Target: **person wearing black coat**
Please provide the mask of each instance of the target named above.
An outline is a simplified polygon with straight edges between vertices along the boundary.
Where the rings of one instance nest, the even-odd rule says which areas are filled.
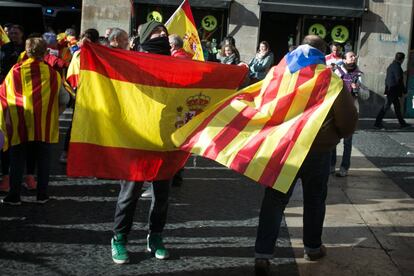
[[[385,84],[385,91],[386,99],[385,103],[378,113],[374,126],[378,128],[384,128],[382,121],[386,113],[393,104],[396,116],[400,124],[401,128],[405,128],[410,126],[403,118],[401,111],[400,99],[403,95],[407,93],[406,88],[404,84],[403,77],[403,71],[401,65],[405,58],[405,54],[397,51],[394,61],[388,66],[386,75]]]

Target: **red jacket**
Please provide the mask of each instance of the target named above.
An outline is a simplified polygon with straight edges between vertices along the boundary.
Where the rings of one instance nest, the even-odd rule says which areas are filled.
[[[192,55],[187,52],[182,48],[181,48],[177,50],[173,50],[171,53],[171,56],[179,58],[188,59],[192,59]]]

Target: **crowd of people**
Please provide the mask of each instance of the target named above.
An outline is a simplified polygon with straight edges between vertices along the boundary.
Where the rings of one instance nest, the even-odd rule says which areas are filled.
[[[24,188],[37,191],[37,203],[44,204],[50,199],[47,191],[51,159],[50,144],[57,142],[59,129],[57,117],[63,110],[65,106],[74,106],[75,99],[62,89],[61,78],[67,79],[72,89],[77,90],[77,76],[67,76],[67,72],[80,67],[80,52],[85,41],[113,48],[173,56],[177,58],[192,59],[191,55],[183,49],[183,39],[175,34],[169,34],[167,29],[162,23],[151,21],[139,26],[136,36],[130,37],[126,31],[115,27],[107,29],[102,37],[96,29],[87,29],[78,37],[70,27],[64,33],[56,34],[52,32],[28,34],[26,41],[23,27],[13,24],[7,24],[4,29],[12,42],[1,47],[0,54],[0,93],[3,98],[16,85],[21,87],[21,91],[15,91],[17,103],[23,95],[33,95],[33,100],[23,107],[34,111],[31,118],[25,117],[23,108],[17,106],[15,114],[17,121],[32,125],[25,130],[15,123],[5,135],[9,135],[1,155],[2,173],[0,192],[8,193],[2,200],[2,204],[21,205],[20,192],[24,174]],[[304,232],[305,258],[314,261],[326,255],[326,250],[321,240],[329,173],[335,173],[336,159],[336,144],[344,137],[344,153],[337,176],[343,177],[347,175],[349,170],[352,145],[352,136],[357,120],[357,97],[366,99],[369,95],[368,89],[363,85],[362,78],[363,74],[358,67],[356,54],[351,51],[343,53],[339,44],[331,44],[331,54],[325,56],[326,48],[325,42],[317,36],[307,36],[298,48],[292,47],[291,53],[300,54],[306,49],[302,45],[316,49],[316,57],[304,56],[304,59],[325,60],[327,65],[344,83],[344,87],[335,101],[324,126],[324,131],[318,133],[309,153],[299,171],[297,178],[302,180],[304,199]],[[283,213],[293,191],[294,184],[287,194],[266,187],[259,219],[259,223],[255,248],[256,256],[255,263],[256,271],[265,275],[269,269],[269,259],[272,257]],[[119,265],[130,261],[127,249],[127,238],[132,226],[137,202],[141,195],[144,182],[134,182],[122,180],[115,210],[113,233],[111,241],[112,260]],[[169,253],[163,242],[162,234],[167,218],[169,193],[171,184],[181,185],[183,179],[181,169],[173,179],[166,179],[152,182],[148,190],[152,199],[148,220],[147,250],[158,259],[169,259]],[[215,57],[206,58],[226,64],[249,67],[245,86],[263,80],[275,61],[268,41],[261,41],[254,57],[248,62],[242,61],[234,38],[229,36],[224,38]],[[377,118],[376,126],[382,127],[382,118],[392,103],[396,109],[397,116],[402,126],[408,126],[399,112],[397,100],[402,92],[400,73],[401,63],[404,57],[399,53],[387,72],[387,101]],[[37,105],[44,104],[51,106],[46,127],[39,121],[44,111],[35,109]],[[63,152],[59,161],[66,162],[70,136],[70,128],[66,135]],[[24,78],[31,79],[32,85],[17,85]],[[37,181],[33,178],[37,166]]]

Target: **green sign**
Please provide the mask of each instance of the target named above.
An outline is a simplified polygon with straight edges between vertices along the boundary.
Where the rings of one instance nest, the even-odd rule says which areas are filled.
[[[217,27],[217,20],[214,16],[210,15],[208,15],[204,17],[201,22],[201,25],[203,29],[209,32],[214,31]]]
[[[148,13],[147,18],[147,22],[154,21],[161,22],[162,24],[163,18],[160,12],[156,11],[152,11]]]
[[[311,35],[317,35],[321,37],[323,40],[326,36],[326,29],[322,24],[316,23],[309,27],[308,34]]]
[[[342,25],[338,25],[334,27],[331,32],[331,37],[334,42],[343,43],[344,43],[348,40],[349,36],[349,33],[348,28]]]

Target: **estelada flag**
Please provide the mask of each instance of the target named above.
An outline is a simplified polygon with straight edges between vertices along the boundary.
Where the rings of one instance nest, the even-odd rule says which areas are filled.
[[[196,60],[204,61],[203,51],[195,23],[188,0],[184,0],[178,8],[165,24],[170,35],[171,34],[177,34],[183,39],[184,43],[183,47],[185,51],[192,55],[193,59]]]
[[[183,150],[192,152],[202,156],[210,158],[236,171],[241,173],[262,184],[285,193],[287,192],[308,152],[315,137],[333,103],[343,86],[342,80],[326,68],[323,54],[314,48],[305,45],[299,47],[294,52],[287,54],[277,66],[272,68],[263,81],[246,88],[236,95],[208,109],[173,134],[173,142]]]
[[[9,38],[5,32],[1,25],[0,26],[0,47],[5,44],[9,43],[10,42]]]
[[[80,76],[70,142],[67,169],[68,176],[94,176],[99,178],[120,179],[135,181],[170,179],[183,165],[190,154],[177,149],[171,140],[171,135],[175,129],[209,106],[235,93],[248,70],[242,67],[174,58],[167,56],[114,49],[98,45],[84,44],[80,56]]]
[[[58,102],[59,98],[58,92],[61,84],[61,78],[59,73],[54,70],[48,65],[33,58],[29,58],[24,61],[13,66],[9,72],[0,88],[0,94],[1,106],[0,119],[1,129],[5,135],[5,141],[3,150],[7,150],[11,146],[17,145],[29,141],[40,141],[48,143],[57,143],[59,136],[59,106]]]

